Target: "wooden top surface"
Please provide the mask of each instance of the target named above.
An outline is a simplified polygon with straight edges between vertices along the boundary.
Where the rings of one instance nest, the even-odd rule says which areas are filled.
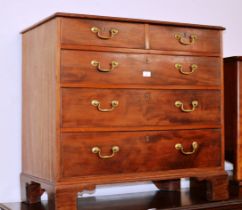
[[[225,28],[220,26],[202,25],[198,24],[184,23],[173,22],[163,21],[152,20],[140,19],[124,18],[118,17],[98,16],[94,15],[81,14],[67,13],[58,12],[54,14],[29,27],[23,30],[21,33],[24,33],[48,21],[54,18],[58,17],[77,18],[91,19],[106,20],[124,22],[143,23],[155,24],[171,26],[178,26],[194,28],[212,29],[217,30],[224,30]]]
[[[237,61],[242,61],[242,56],[230,56],[232,57],[228,57],[224,58],[225,63],[226,62]]]

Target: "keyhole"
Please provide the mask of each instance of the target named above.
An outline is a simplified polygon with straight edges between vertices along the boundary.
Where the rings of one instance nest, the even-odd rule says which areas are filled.
[[[151,62],[149,57],[146,57],[146,64],[152,63]]]
[[[150,93],[145,93],[144,96],[145,100],[150,100],[151,96],[150,97]]]

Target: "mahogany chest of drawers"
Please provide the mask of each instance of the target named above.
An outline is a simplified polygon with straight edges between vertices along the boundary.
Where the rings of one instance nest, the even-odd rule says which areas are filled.
[[[242,106],[241,91],[242,84],[241,81],[242,61],[242,57],[230,57],[224,58],[224,73],[225,77],[224,81],[225,97],[224,103],[225,107],[225,155],[225,159],[233,163],[234,169],[233,179],[237,184],[242,185],[242,151],[241,142],[242,138],[241,129],[241,110]]]
[[[35,195],[39,195],[45,190],[51,199],[55,200],[56,209],[67,210],[76,208],[76,193],[95,189],[95,185],[102,184],[153,180],[161,188],[165,180],[175,180],[185,176],[208,181],[207,197],[211,200],[219,200],[228,198],[227,185],[227,177],[224,171],[223,108],[223,83],[221,33],[224,28],[220,27],[153,21],[58,13],[23,32],[23,165],[21,179],[23,199],[32,202],[38,201]]]

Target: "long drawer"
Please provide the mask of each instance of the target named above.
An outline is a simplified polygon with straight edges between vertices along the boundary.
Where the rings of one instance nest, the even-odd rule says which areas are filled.
[[[126,89],[103,89],[81,88],[62,88],[62,128],[69,128],[98,127],[102,128],[120,127],[157,126],[173,126],[186,124],[187,126],[202,125],[220,125],[221,108],[220,91],[215,90],[211,91],[203,90],[148,90]]]
[[[120,47],[123,48],[144,48],[145,43],[144,30],[144,24],[109,21],[93,20],[83,19],[63,18],[61,22],[61,43],[66,44],[90,45],[95,46]]]
[[[98,175],[107,175],[127,173],[148,172],[183,169],[199,169],[211,167],[217,167],[221,166],[221,138],[220,130],[215,129],[207,130],[194,130],[172,131],[135,132],[109,132],[81,133],[76,134],[68,133],[63,133],[61,139],[61,173],[63,177]]]
[[[186,85],[205,86],[209,85],[218,86],[220,85],[220,73],[221,63],[220,58],[214,57],[203,57],[181,56],[156,55],[142,54],[129,54],[121,53],[99,52],[67,50],[63,50],[61,53],[61,82],[79,82],[82,84],[91,84],[95,85],[97,84],[140,85],[148,85],[152,86],[159,85]]]
[[[190,28],[182,27],[162,26],[150,25],[150,45],[152,49],[170,51],[182,51],[186,52],[209,53],[214,53],[219,55],[221,51],[221,46],[220,39],[221,41],[220,33],[222,32],[215,30]]]

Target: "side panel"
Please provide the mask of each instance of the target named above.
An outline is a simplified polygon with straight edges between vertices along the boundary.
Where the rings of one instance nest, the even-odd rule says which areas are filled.
[[[224,62],[224,85],[225,89],[224,94],[225,118],[225,159],[234,163],[235,171],[234,175],[236,179],[238,179],[237,174],[238,165],[237,162],[237,136],[238,128],[237,130],[238,118],[238,104],[237,106],[238,100],[238,86],[237,88],[238,83],[239,75],[238,76],[237,62],[232,62],[225,59]]]
[[[54,19],[46,23],[23,34],[22,45],[23,52],[22,95],[22,146],[22,172],[26,174],[49,180],[53,180],[55,176],[55,166],[56,134],[56,120],[58,121],[56,112],[57,100],[56,94],[58,90],[56,72],[58,72],[58,52],[57,48],[58,42],[58,19]]]

